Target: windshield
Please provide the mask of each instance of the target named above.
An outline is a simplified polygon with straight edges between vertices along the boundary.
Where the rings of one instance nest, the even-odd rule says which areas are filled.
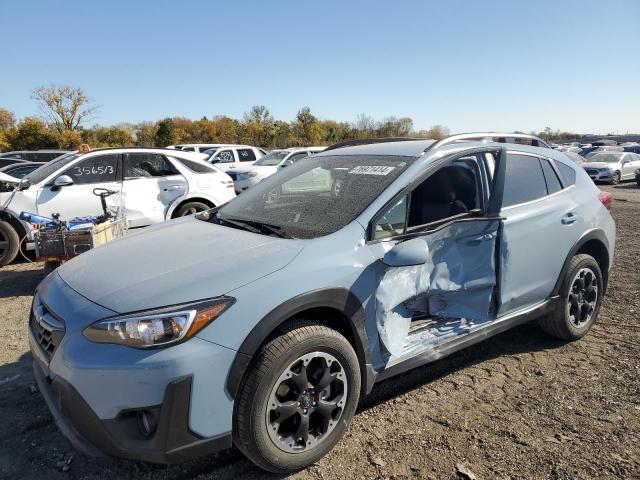
[[[54,159],[38,168],[24,177],[23,180],[27,180],[32,185],[39,183],[55,172],[59,169],[65,166],[82,155],[78,152],[70,152]]]
[[[279,165],[290,152],[288,151],[274,151],[262,157],[253,163],[253,165],[268,166],[275,166]]]
[[[217,212],[218,221],[232,220],[250,222],[254,225],[264,224],[277,229],[286,236],[297,238],[313,238],[333,233],[350,223],[367,207],[411,164],[415,161],[415,157],[359,155],[341,156],[311,156],[303,162],[298,162],[276,174],[267,178],[222,207]]]
[[[621,158],[621,154],[605,153],[595,153],[587,156],[587,162],[590,163],[600,162],[611,163],[618,163]]]

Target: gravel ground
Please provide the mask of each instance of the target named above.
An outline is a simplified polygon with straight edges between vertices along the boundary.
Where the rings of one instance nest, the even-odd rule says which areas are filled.
[[[614,214],[618,227],[617,253],[608,293],[601,309],[598,323],[584,340],[567,344],[548,338],[534,325],[526,325],[469,348],[450,357],[379,384],[361,406],[345,438],[319,463],[290,477],[296,479],[355,478],[457,478],[462,470],[479,478],[640,478],[640,324],[637,320],[640,310],[638,260],[640,237],[637,223],[640,216],[640,189],[628,183],[615,187],[601,187],[614,193]],[[19,263],[0,270],[0,321],[7,339],[0,353],[0,478],[96,479],[127,478],[181,479],[274,478],[259,471],[234,450],[206,459],[168,467],[110,459],[92,459],[75,453],[58,431],[34,385],[28,348],[26,320],[32,293],[42,277],[40,264]]]

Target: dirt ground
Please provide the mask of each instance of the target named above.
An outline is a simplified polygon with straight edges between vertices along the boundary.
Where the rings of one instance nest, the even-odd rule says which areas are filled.
[[[450,357],[379,384],[361,406],[345,438],[319,463],[290,477],[295,479],[372,478],[457,478],[461,468],[480,478],[640,478],[640,276],[638,265],[640,257],[640,189],[631,183],[615,187],[601,187],[614,193],[614,213],[618,228],[617,254],[608,292],[601,309],[598,323],[584,340],[567,344],[548,338],[534,325],[526,325],[469,348]],[[168,467],[111,459],[94,459],[75,453],[57,429],[34,385],[27,339],[27,315],[33,291],[42,277],[41,265],[22,262],[0,270],[0,322],[5,338],[0,354],[0,478],[23,479],[103,479],[122,478],[187,479],[276,478],[256,469],[234,449],[214,457]]]

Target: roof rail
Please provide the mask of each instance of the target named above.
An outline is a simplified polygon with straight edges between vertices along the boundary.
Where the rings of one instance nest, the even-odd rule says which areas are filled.
[[[426,138],[406,137],[384,137],[382,138],[375,138],[359,139],[342,141],[335,144],[331,145],[327,148],[324,151],[353,146],[365,145],[370,144],[385,143],[405,141],[423,141],[430,140]]]
[[[479,141],[503,143],[516,143],[515,139],[530,139],[533,146],[545,148],[552,148],[543,140],[533,135],[517,133],[480,132],[482,133],[466,133],[453,135],[445,138],[429,146],[425,151],[438,148],[443,146],[461,141]]]

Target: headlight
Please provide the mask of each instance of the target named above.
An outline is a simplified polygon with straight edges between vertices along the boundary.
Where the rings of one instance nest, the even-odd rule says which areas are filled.
[[[236,301],[231,297],[222,297],[217,299],[158,309],[105,319],[91,325],[84,330],[84,334],[89,340],[100,343],[111,343],[124,345],[136,348],[146,348],[158,346],[166,346],[180,342],[192,337],[218,317]]]

